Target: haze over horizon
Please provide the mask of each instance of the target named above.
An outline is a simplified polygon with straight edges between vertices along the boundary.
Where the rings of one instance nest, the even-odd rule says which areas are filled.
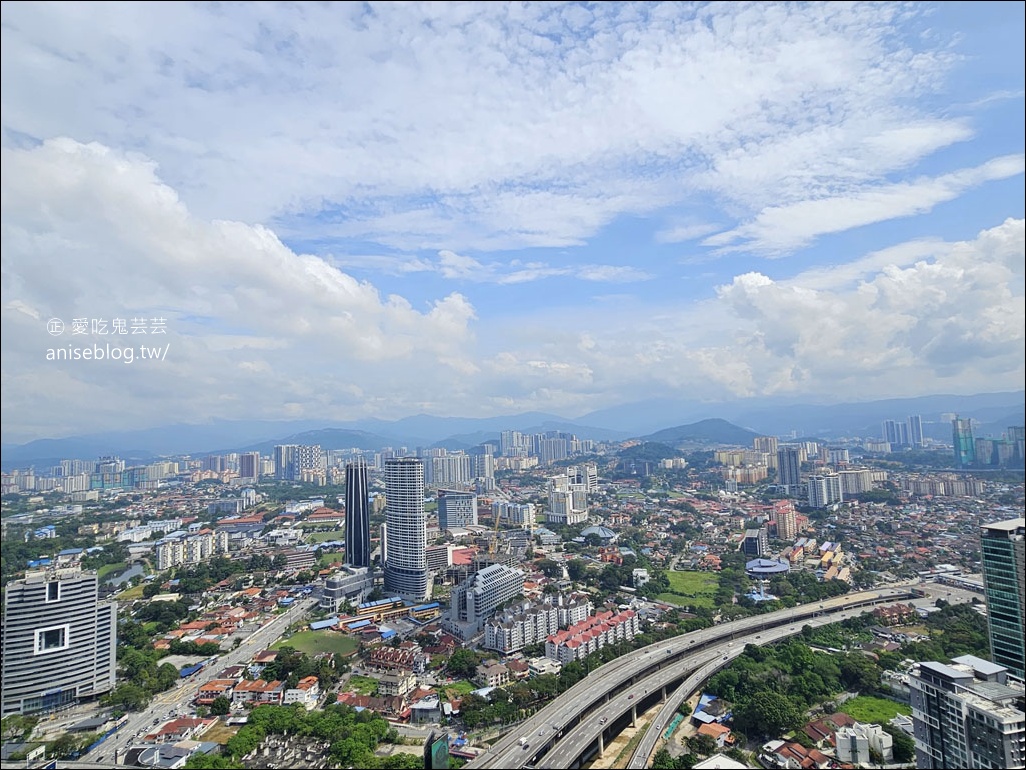
[[[1024,21],[1023,4],[568,5],[2,5],[2,419],[4,443],[206,420],[395,419],[419,413],[479,418],[537,410],[572,417],[643,400],[822,403],[1021,390],[1026,379]],[[47,350],[95,344],[137,346],[134,361],[47,360]],[[144,318],[147,334],[71,334],[73,320],[112,322]],[[141,359],[140,345],[164,350],[164,357]],[[59,336],[47,333],[53,317],[67,325]]]

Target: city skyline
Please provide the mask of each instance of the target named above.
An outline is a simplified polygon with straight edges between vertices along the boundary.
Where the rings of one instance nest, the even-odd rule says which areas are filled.
[[[392,419],[411,414],[488,416],[533,410],[578,415],[645,397],[723,402],[781,397],[815,402],[1020,389],[1024,378],[1024,45],[1022,4],[693,5],[622,4],[237,6],[3,6],[2,418],[5,441],[153,426],[158,412],[206,419]],[[79,360],[68,347],[103,347],[104,360]]]

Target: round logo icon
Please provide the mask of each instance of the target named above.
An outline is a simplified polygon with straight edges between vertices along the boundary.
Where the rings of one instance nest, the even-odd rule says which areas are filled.
[[[58,318],[51,318],[47,323],[47,330],[51,335],[56,336],[63,334],[65,327],[64,322]]]

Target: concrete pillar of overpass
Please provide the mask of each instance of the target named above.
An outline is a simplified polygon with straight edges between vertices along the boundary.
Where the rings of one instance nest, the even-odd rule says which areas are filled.
[[[631,710],[631,727],[637,727],[637,714],[636,705],[632,705]]]
[[[598,757],[602,759],[604,752],[604,737],[603,732],[600,732],[598,738]]]
[[[665,701],[667,697],[666,685],[662,686],[660,691],[661,695],[661,701]]]

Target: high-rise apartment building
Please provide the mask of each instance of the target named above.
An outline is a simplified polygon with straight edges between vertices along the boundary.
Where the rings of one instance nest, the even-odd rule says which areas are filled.
[[[40,713],[68,706],[82,699],[97,697],[115,687],[116,603],[98,601],[98,579],[96,573],[71,568],[28,572],[24,578],[7,584],[2,633],[2,715]]]
[[[534,530],[536,523],[536,514],[534,505],[530,503],[519,504],[502,501],[494,501],[492,505],[492,515],[505,524],[515,526],[527,530]]]
[[[423,464],[419,458],[402,457],[386,461],[385,468],[387,538],[385,544],[385,567],[384,588],[387,595],[397,595],[412,601],[421,601],[430,597],[431,587],[426,557],[426,516],[424,504],[424,483]]]
[[[371,567],[370,522],[370,509],[367,463],[361,458],[346,465],[345,472],[346,541],[345,546],[347,563],[354,567]]]
[[[808,480],[808,503],[810,507],[819,508],[824,508],[843,501],[843,495],[841,478],[839,474],[812,475]]]
[[[478,500],[476,494],[458,490],[440,489],[437,495],[439,528],[443,530],[478,525],[477,514]]]
[[[574,483],[575,477],[569,474],[550,477],[548,487],[548,496],[549,508],[546,514],[548,522],[559,525],[571,525],[586,522],[588,517],[587,484]]]
[[[1026,715],[1024,711],[1024,690],[1022,681],[1009,678],[1006,668],[966,654],[953,660],[951,665],[935,662],[920,662],[909,679],[917,768],[1023,768]]]
[[[248,452],[239,454],[239,475],[241,479],[255,481],[259,479],[261,471],[261,458],[259,452]]]
[[[797,513],[791,501],[781,501],[774,505],[772,516],[776,526],[776,530],[777,538],[782,540],[793,541],[797,534]]]
[[[924,445],[924,439],[923,424],[921,415],[910,415],[907,420],[909,439],[913,447],[919,448]]]
[[[892,447],[905,446],[910,446],[909,427],[907,423],[893,420],[885,420],[882,425],[883,440],[891,444]]]
[[[801,482],[801,448],[792,446],[785,446],[777,450],[777,461],[778,483],[789,488],[798,486]]]
[[[1024,635],[1026,628],[1024,621],[1024,598],[1026,574],[1024,567],[1024,549],[1026,545],[1026,516],[1014,519],[983,525],[981,529],[981,552],[992,660],[1020,678],[1026,677],[1026,666],[1024,662]]]
[[[274,448],[275,476],[277,480],[302,481],[306,477],[323,473],[325,469],[325,457],[322,448],[318,445],[293,445],[276,445]]]
[[[469,629],[479,629],[482,623],[501,605],[523,593],[525,575],[522,570],[499,564],[492,564],[477,572],[452,589],[450,615],[452,622],[460,624],[469,624]]]
[[[775,456],[778,449],[778,438],[769,436],[758,436],[753,439],[753,448],[754,450]]]
[[[429,462],[432,469],[430,483],[435,486],[468,484],[473,479],[471,456],[461,453],[432,457],[425,460],[425,471]]]
[[[956,416],[952,421],[954,457],[956,468],[968,468],[975,465],[975,443],[973,437],[971,419],[961,419]]]

